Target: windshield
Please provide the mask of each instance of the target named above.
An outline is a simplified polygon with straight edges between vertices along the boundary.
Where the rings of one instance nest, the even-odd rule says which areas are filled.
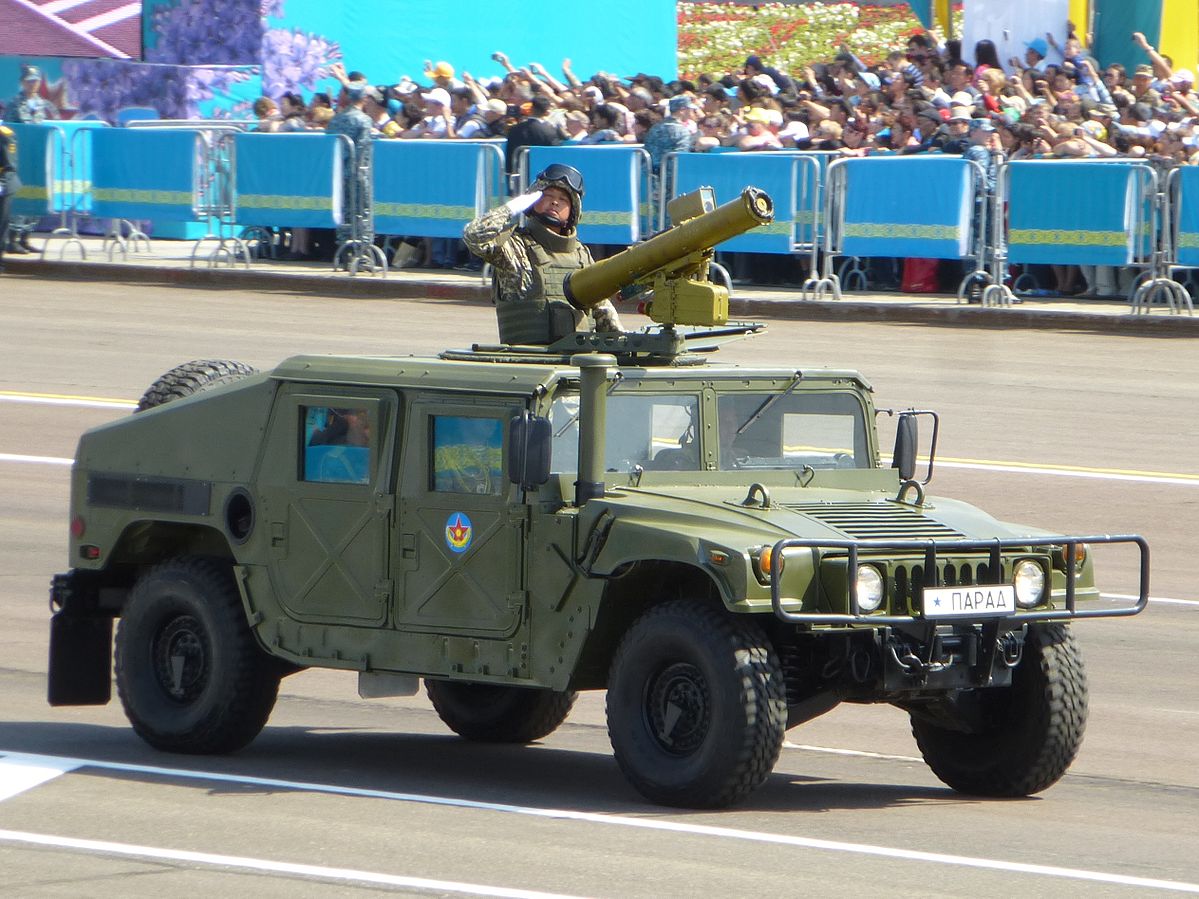
[[[869,455],[864,418],[860,404],[851,394],[807,394],[797,392],[788,394],[754,393],[725,394],[717,397],[720,469],[865,468],[874,467]]]
[[[861,404],[851,393],[775,392],[717,393],[714,414],[698,395],[652,395],[625,393],[615,388],[608,396],[605,470],[627,472],[639,467],[647,471],[693,471],[714,467],[723,470],[873,468]],[[575,393],[555,397],[550,415],[553,430],[552,467],[555,472],[577,471],[579,398]],[[701,408],[716,419],[701,429]],[[701,434],[708,435],[709,444],[701,447]]]
[[[605,470],[627,472],[639,466],[647,470],[696,470],[700,468],[696,424],[699,419],[699,397],[695,395],[634,395],[615,392],[608,396]],[[579,399],[577,395],[565,395],[554,399],[550,417],[553,430],[552,467],[556,473],[577,470]]]

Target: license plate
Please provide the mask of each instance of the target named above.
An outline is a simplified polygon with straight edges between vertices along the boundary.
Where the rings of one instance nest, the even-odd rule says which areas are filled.
[[[925,588],[923,595],[923,613],[926,618],[968,617],[991,617],[1015,614],[1015,587],[1011,585],[974,585],[967,586],[940,588]]]

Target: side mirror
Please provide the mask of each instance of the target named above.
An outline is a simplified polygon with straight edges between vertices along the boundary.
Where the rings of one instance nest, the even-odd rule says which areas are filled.
[[[916,415],[909,413],[901,413],[898,420],[892,465],[891,467],[899,470],[899,476],[902,481],[909,481],[914,477],[918,444],[918,424]]]
[[[507,470],[509,480],[526,490],[538,488],[549,479],[551,460],[552,430],[550,421],[525,411],[511,420],[509,426],[509,456]]]

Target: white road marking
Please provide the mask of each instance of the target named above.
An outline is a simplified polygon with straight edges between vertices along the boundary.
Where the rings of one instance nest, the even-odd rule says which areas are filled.
[[[0,756],[0,802],[38,786],[78,767],[73,760],[64,760],[41,756],[32,757]]]
[[[0,754],[60,765],[65,764],[184,780],[201,780],[307,792],[389,800],[611,826],[730,839],[800,848],[980,869],[994,870],[1073,880],[1114,884],[1199,894],[1199,883],[1130,876],[1106,872],[965,856],[697,824],[652,817],[643,818],[560,809],[532,807],[413,793],[405,793],[223,773],[6,752],[0,749]]]
[[[784,748],[820,753],[854,757],[922,763],[924,759],[908,756],[884,754],[865,751],[814,746],[803,744],[795,744],[785,740]]]
[[[0,402],[7,403],[38,405],[64,406],[90,408],[135,409],[137,402],[111,399],[49,395],[33,395],[9,393],[0,393]]]
[[[566,895],[486,885],[387,874],[362,870],[283,862],[252,858],[66,837],[17,831],[0,830],[0,842],[19,843],[83,851],[88,853],[181,862],[273,873],[280,873],[327,880],[359,882],[430,891],[521,899],[574,899]]]
[[[1199,600],[1194,600],[1160,597],[1149,597],[1150,603],[1170,604],[1190,606],[1199,606]],[[1101,593],[1101,597],[1112,599],[1128,601],[1135,601],[1139,597],[1135,595]]]
[[[0,462],[30,463],[69,466],[73,464],[74,460],[70,458],[55,457],[0,453]]]
[[[1199,476],[1151,472],[1131,472],[1079,469],[1067,467],[1052,467],[1027,464],[1008,464],[996,462],[951,462],[938,459],[934,465],[939,467],[1022,474],[1033,474],[1103,480],[1199,487]]]

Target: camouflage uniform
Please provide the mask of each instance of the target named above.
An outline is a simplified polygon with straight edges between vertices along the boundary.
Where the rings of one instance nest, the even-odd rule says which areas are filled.
[[[548,344],[577,330],[615,332],[623,330],[615,308],[606,298],[590,310],[576,308],[565,297],[562,284],[566,275],[593,262],[589,250],[571,233],[561,236],[533,218],[525,227],[515,228],[520,217],[505,206],[500,206],[471,221],[464,229],[464,240],[470,251],[493,266],[492,296],[496,305],[501,343]]]
[[[330,134],[345,134],[353,145],[353,155],[343,149],[342,161],[343,171],[343,224],[336,228],[336,238],[340,245],[352,237],[352,224],[354,217],[361,216],[370,199],[370,184],[365,171],[360,171],[359,163],[370,150],[373,122],[359,107],[351,106],[331,117],[325,131]]]

